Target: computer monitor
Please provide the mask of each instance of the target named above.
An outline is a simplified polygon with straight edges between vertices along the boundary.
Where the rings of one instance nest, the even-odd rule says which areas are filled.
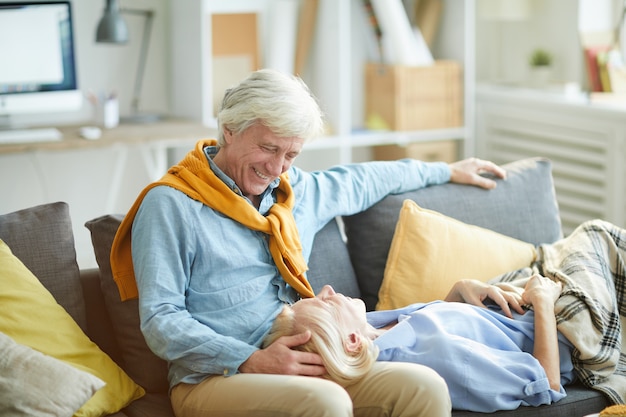
[[[78,87],[75,60],[71,3],[67,0],[56,1],[32,1],[10,2],[0,1],[0,125],[11,125],[10,116],[26,114],[43,114],[81,110],[82,104],[82,95]]]

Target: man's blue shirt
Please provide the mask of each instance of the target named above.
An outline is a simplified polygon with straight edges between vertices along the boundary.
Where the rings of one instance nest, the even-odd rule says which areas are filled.
[[[171,187],[157,186],[149,191],[142,202],[132,227],[132,255],[139,293],[139,305],[142,330],[151,349],[170,363],[169,373],[170,387],[180,382],[196,383],[212,374],[233,375],[247,358],[259,348],[273,321],[285,304],[297,301],[297,294],[282,279],[269,251],[268,235],[252,230]],[[348,165],[311,173],[292,167],[288,172],[295,197],[294,216],[299,233],[305,259],[309,259],[315,235],[324,225],[337,216],[354,214],[369,207],[391,193],[398,193],[449,181],[450,171],[446,163],[425,163],[413,160]],[[217,149],[210,147],[205,149],[212,169],[234,192],[241,193],[237,186],[210,159]],[[265,215],[274,202],[274,191],[278,184],[276,179],[263,195],[259,211]]]

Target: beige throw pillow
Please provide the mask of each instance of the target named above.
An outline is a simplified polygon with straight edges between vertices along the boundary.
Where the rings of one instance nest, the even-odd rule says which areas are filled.
[[[394,309],[418,302],[428,302],[445,298],[455,282],[468,278],[484,281],[506,272],[529,266],[536,258],[536,250],[533,245],[477,226],[467,224],[434,211],[421,208],[413,200],[404,200],[392,241],[379,294],[378,310]]]
[[[0,393],[0,415],[16,417],[42,417],[47,416],[70,417],[105,384],[102,380],[52,357],[43,354],[27,346],[16,343],[12,338],[0,332]]]

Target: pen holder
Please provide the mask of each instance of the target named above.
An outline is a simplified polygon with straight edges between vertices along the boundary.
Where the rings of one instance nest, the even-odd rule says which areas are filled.
[[[109,98],[98,104],[97,109],[97,123],[105,128],[113,128],[119,125],[119,102],[117,98]]]

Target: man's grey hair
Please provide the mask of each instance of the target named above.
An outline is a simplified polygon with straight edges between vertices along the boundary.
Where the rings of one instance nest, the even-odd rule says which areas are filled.
[[[218,115],[218,143],[220,147],[224,145],[224,128],[237,135],[257,123],[264,125],[279,137],[297,137],[307,142],[321,135],[324,131],[324,117],[316,99],[312,94],[307,86],[299,77],[269,69],[262,69],[252,73],[238,85],[229,89],[225,93]]]

